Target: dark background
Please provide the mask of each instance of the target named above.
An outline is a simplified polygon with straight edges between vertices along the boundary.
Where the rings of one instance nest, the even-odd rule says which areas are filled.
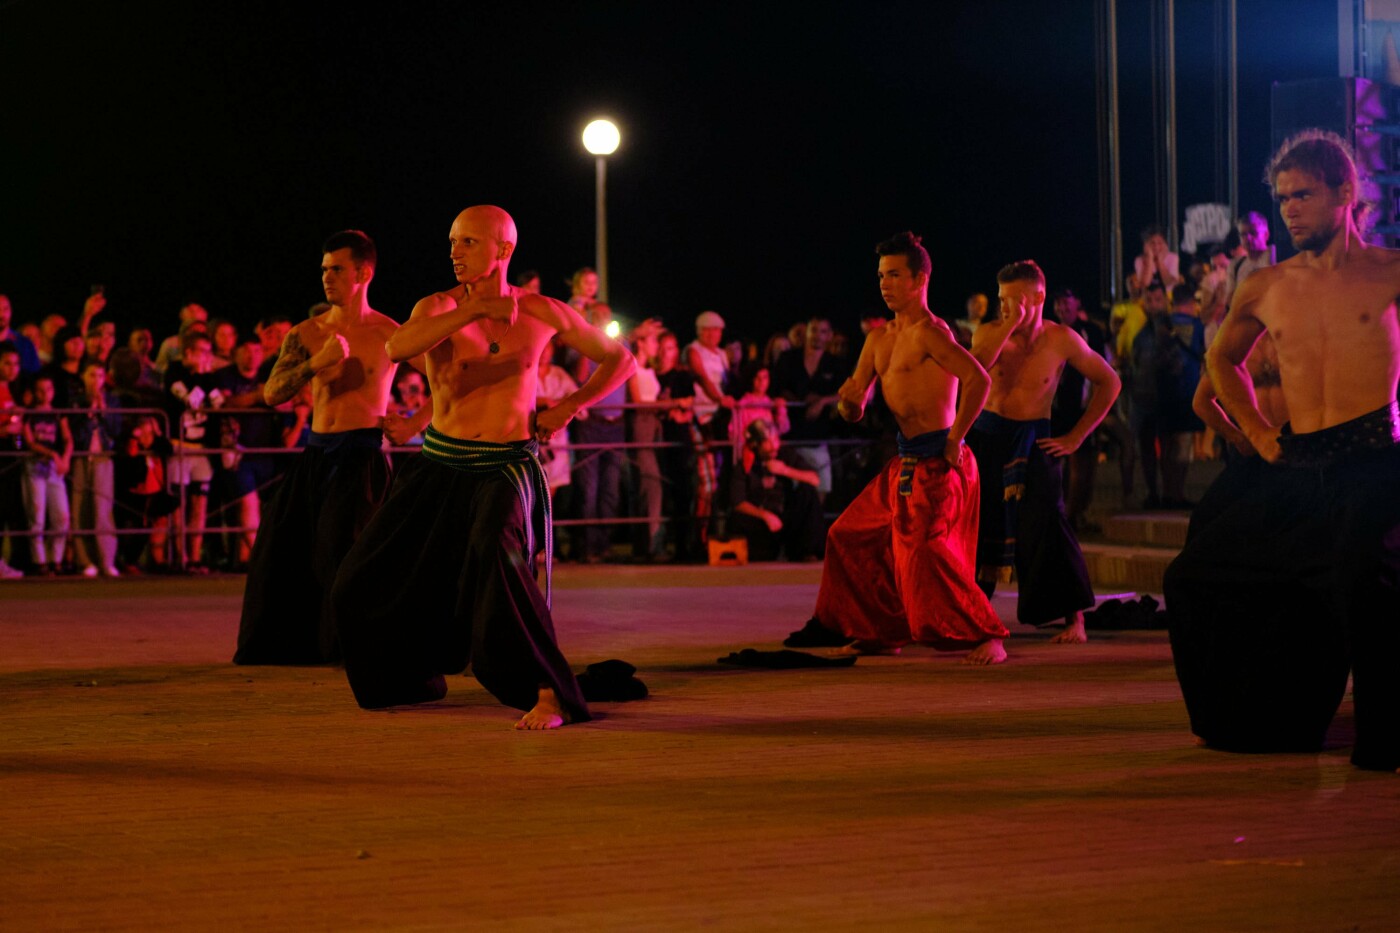
[[[4,143],[0,288],[14,300],[16,323],[56,311],[75,319],[91,283],[103,283],[122,333],[135,322],[173,333],[178,305],[193,299],[244,326],[276,310],[298,318],[319,298],[319,244],[333,230],[358,226],[376,238],[382,256],[371,303],[401,320],[421,295],[452,285],[445,236],[455,214],[470,203],[499,203],[514,214],[522,236],[511,270],[541,269],[547,293],[566,296],[565,277],[594,258],[594,164],[578,140],[587,120],[606,113],[622,126],[623,146],[609,162],[610,299],[624,318],[660,316],[687,335],[699,309],[719,309],[734,332],[755,338],[817,312],[850,329],[862,313],[880,312],[872,245],[902,228],[922,233],[935,261],[929,301],[936,312],[957,316],[969,291],[993,291],[996,268],[1014,259],[1036,257],[1056,287],[1070,285],[1094,302],[1099,273],[1093,0],[852,3],[750,4],[567,3],[412,3],[366,9],[330,4],[87,4],[17,0],[0,5],[0,112]],[[1259,175],[1268,153],[1270,82],[1337,74],[1336,0],[1239,0],[1242,207],[1270,209]],[[1177,0],[1180,205],[1223,197],[1213,131],[1212,0]],[[1119,2],[1125,255],[1135,255],[1138,229],[1155,218],[1147,3]]]

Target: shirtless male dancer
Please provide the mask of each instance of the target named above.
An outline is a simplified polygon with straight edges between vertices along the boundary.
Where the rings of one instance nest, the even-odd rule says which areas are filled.
[[[294,398],[309,382],[313,400],[311,439],[276,488],[265,510],[250,558],[234,663],[241,664],[316,664],[337,661],[341,655],[328,597],[341,561],[388,492],[390,472],[382,447],[381,425],[389,399],[394,367],[383,346],[399,325],[369,306],[368,289],[376,271],[377,251],[371,238],[353,229],[332,235],[324,244],[320,278],[330,310],[299,323],[287,333],[263,391],[265,402],[274,406]]]
[[[1078,541],[1064,511],[1061,466],[1053,459],[1071,455],[1089,438],[1111,408],[1120,391],[1120,379],[1111,366],[1070,327],[1043,319],[1047,282],[1038,264],[1028,260],[1007,265],[998,274],[1000,317],[977,328],[971,353],[991,374],[991,391],[984,410],[973,425],[968,439],[983,471],[978,548],[979,580],[988,596],[1015,571],[1018,582],[1018,619],[1024,624],[1042,626],[1064,619],[1065,629],[1051,640],[1060,643],[1085,643],[1083,610],[1094,605],[1094,596]],[[1065,435],[1051,437],[1051,406],[1065,366],[1078,371],[1093,388],[1082,415]]]
[[[1256,270],[1239,286],[1220,331],[1207,354],[1207,371],[1224,407],[1265,463],[1243,484],[1228,470],[1217,482],[1231,483],[1228,496],[1212,490],[1197,508],[1188,544],[1168,569],[1164,586],[1174,660],[1193,731],[1202,745],[1230,751],[1318,751],[1352,672],[1356,739],[1351,762],[1367,769],[1400,770],[1400,627],[1394,622],[1400,591],[1400,422],[1395,399],[1400,370],[1400,328],[1395,300],[1400,291],[1400,253],[1371,246],[1362,239],[1357,171],[1344,141],[1332,134],[1310,129],[1284,142],[1266,173],[1298,255],[1275,266]],[[1246,361],[1264,333],[1272,338],[1288,423],[1271,422],[1251,388]]]
[[[590,718],[579,686],[555,640],[548,593],[541,594],[533,572],[539,543],[549,560],[551,527],[547,481],[537,458],[538,444],[563,431],[576,414],[627,381],[635,367],[631,354],[563,302],[508,285],[507,266],[518,241],[514,220],[498,206],[474,206],[460,213],[448,234],[456,287],[419,300],[407,322],[389,338],[388,355],[397,362],[426,354],[425,371],[432,389],[432,417],[421,452],[399,473],[389,498],[343,562],[332,594],[350,685],[360,706],[374,708],[435,701],[447,693],[444,675],[470,668],[479,682],[503,703],[527,711],[515,728],[548,729]],[[582,387],[536,415],[536,387],[541,350],[556,334],[558,341],[600,364]]]
[[[944,650],[971,649],[963,663],[991,665],[1007,659],[1002,640],[1009,634],[974,581],[979,482],[977,462],[962,442],[988,394],[989,380],[984,370],[958,342],[947,325],[928,310],[927,291],[932,262],[917,237],[907,231],[877,246],[880,292],[895,319],[869,331],[853,375],[839,389],[838,411],[848,422],[861,419],[878,376],[883,396],[899,427],[899,452],[835,521],[828,534],[822,579],[813,619],[784,642],[791,647],[842,647],[852,653],[889,653],[912,641]]]

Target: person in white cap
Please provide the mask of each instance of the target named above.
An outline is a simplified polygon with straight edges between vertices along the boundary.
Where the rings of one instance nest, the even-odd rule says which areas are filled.
[[[696,389],[693,408],[694,419],[705,442],[727,441],[727,419],[716,420],[720,409],[733,410],[735,400],[722,390],[728,370],[728,358],[720,347],[726,321],[717,313],[708,309],[696,317],[697,339],[686,347],[684,353],[686,367],[694,377]],[[696,518],[703,524],[711,514],[721,463],[722,447],[708,447],[697,452]]]

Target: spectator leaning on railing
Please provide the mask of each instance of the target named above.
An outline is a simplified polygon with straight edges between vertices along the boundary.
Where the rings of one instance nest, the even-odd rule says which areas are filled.
[[[649,446],[632,448],[631,455],[638,497],[648,519],[644,541],[634,543],[634,556],[639,559],[654,562],[667,559],[662,511],[663,498],[662,481],[656,450]],[[636,326],[631,335],[631,348],[638,365],[627,386],[629,402],[639,406],[653,406],[662,390],[654,367],[663,328],[659,319],[651,318]],[[629,441],[638,444],[654,445],[662,440],[660,412],[654,407],[637,407],[629,412]]]
[[[0,532],[27,530],[28,525],[24,507],[22,478],[23,419],[15,395],[21,373],[21,354],[13,343],[0,341]],[[19,579],[25,574],[0,555],[0,580]],[[18,540],[13,539],[0,539],[0,547],[8,540],[16,543],[10,549],[9,560],[20,564]]]
[[[232,354],[232,364],[212,373],[211,383],[223,396],[223,407],[230,409],[264,409],[256,412],[240,411],[222,415],[219,420],[219,446],[224,449],[215,478],[221,500],[234,506],[239,529],[232,557],[232,570],[245,570],[261,518],[261,491],[275,476],[273,456],[265,453],[245,453],[245,449],[267,449],[281,446],[277,428],[277,416],[267,407],[263,398],[263,383],[258,376],[262,360],[262,348],[258,339],[252,337],[239,340]]]
[[[53,377],[42,371],[33,380],[34,404],[24,417],[23,430],[26,450],[31,454],[25,464],[24,491],[30,531],[31,558],[38,574],[52,577],[62,569],[70,521],[69,499],[64,479],[70,468],[73,445],[68,420],[52,411],[55,392]]]
[[[185,536],[176,542],[186,570],[196,574],[207,573],[207,568],[203,562],[203,540],[207,516],[208,497],[214,470],[207,454],[199,453],[207,447],[206,435],[210,426],[205,404],[213,388],[210,378],[212,353],[210,338],[200,330],[189,330],[181,340],[181,358],[168,365],[165,371],[166,409],[171,419],[172,443],[178,455],[171,462],[171,479],[176,486],[183,486]]]
[[[114,461],[115,507],[114,516],[118,527],[125,530],[149,529],[149,536],[125,535],[119,541],[120,564],[125,573],[139,573],[143,553],[149,544],[148,567],[160,573],[168,567],[166,556],[168,516],[178,507],[178,499],[166,490],[166,463],[173,451],[169,442],[160,432],[157,417],[147,414],[133,416],[118,443]]]
[[[98,360],[87,360],[80,371],[86,395],[79,406],[87,412],[69,416],[74,452],[72,468],[72,505],[77,527],[94,533],[75,536],[74,553],[82,576],[95,577],[100,573],[110,578],[121,576],[116,564],[118,550],[113,513],[115,491],[112,452],[121,432],[121,416],[114,410],[118,399],[106,389],[106,371]]]
[[[662,439],[667,444],[658,454],[661,473],[669,481],[663,488],[663,497],[669,492],[671,503],[664,511],[678,520],[678,532],[675,536],[675,558],[682,561],[702,558],[694,495],[697,482],[697,460],[703,441],[693,421],[694,382],[691,373],[679,364],[680,354],[678,338],[672,333],[663,331],[659,337],[655,369],[659,385],[658,401],[671,402],[662,419]]]
[[[730,438],[733,444],[736,459],[741,453],[746,443],[746,429],[751,422],[760,419],[766,420],[778,435],[786,435],[791,429],[786,399],[771,396],[771,374],[768,367],[762,365],[750,375],[743,394],[737,401],[730,429]]]

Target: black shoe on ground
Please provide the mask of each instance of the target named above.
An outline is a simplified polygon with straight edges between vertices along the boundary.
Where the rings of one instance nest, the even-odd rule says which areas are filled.
[[[814,617],[807,622],[803,628],[790,634],[783,642],[784,646],[792,648],[843,647],[853,641],[850,637],[825,627]]]

